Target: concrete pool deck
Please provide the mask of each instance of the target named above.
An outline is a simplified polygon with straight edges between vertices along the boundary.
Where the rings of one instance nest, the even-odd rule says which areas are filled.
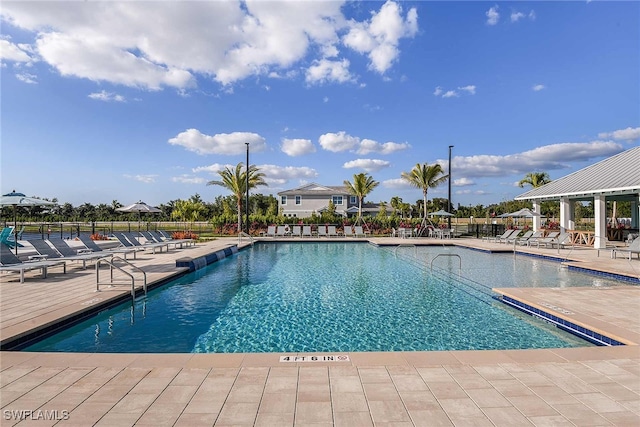
[[[0,401],[3,425],[46,425],[137,425],[141,426],[182,425],[349,426],[474,425],[607,425],[640,426],[640,346],[628,346],[533,350],[340,353],[349,357],[348,362],[280,362],[280,354],[112,354],[0,352]],[[54,267],[44,281],[34,272],[28,272],[22,285],[15,274],[0,275],[0,338],[3,343],[43,326],[50,325],[110,299],[129,296],[130,286],[123,285],[95,292],[95,271],[70,264],[66,275]],[[612,288],[510,289],[517,297],[534,305],[563,309],[568,317],[636,344],[640,342],[640,287],[632,285]],[[149,282],[161,280],[179,273],[174,260],[184,257],[198,257],[238,242],[231,237],[161,254],[140,253],[135,263],[147,272]],[[640,260],[611,259],[607,251],[598,253],[589,247],[560,251],[567,264],[634,277],[640,276]],[[375,244],[453,244],[494,251],[511,250],[508,245],[487,243],[475,238],[453,240],[372,238]],[[557,257],[557,249],[517,248],[525,252]]]

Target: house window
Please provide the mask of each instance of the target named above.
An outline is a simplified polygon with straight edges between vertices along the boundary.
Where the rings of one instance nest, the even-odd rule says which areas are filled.
[[[333,204],[337,206],[342,205],[343,205],[343,196],[332,196],[332,200]]]
[[[357,204],[357,197],[355,196],[350,196],[350,202],[348,203],[353,204],[351,205]]]
[[[301,205],[302,203],[302,197],[300,195],[296,195],[295,198],[295,205]]]
[[[287,203],[287,196],[285,195],[286,196],[281,196],[281,205],[286,205]]]

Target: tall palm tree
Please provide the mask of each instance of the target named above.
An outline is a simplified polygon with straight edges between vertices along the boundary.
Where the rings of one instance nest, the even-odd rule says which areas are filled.
[[[427,194],[429,188],[434,188],[443,183],[448,179],[448,175],[444,175],[444,172],[440,164],[429,165],[426,163],[421,164],[419,163],[409,172],[402,172],[401,177],[415,187],[422,189],[423,195],[424,218],[426,221],[427,215]]]
[[[227,167],[223,170],[218,172],[222,180],[213,180],[208,182],[207,185],[219,185],[225,187],[233,193],[237,201],[237,220],[238,232],[242,231],[242,199],[247,190],[247,172],[242,161],[236,165],[235,169]],[[251,165],[248,170],[249,176],[249,190],[261,186],[268,186],[264,180],[265,174],[260,172],[256,165]]]
[[[534,189],[551,182],[551,180],[547,172],[531,172],[526,174],[524,178],[518,182],[519,187],[524,187],[524,185],[531,185]]]
[[[358,217],[357,221],[361,219],[362,215],[362,205],[364,198],[376,188],[379,184],[379,182],[374,180],[372,177],[365,173],[360,173],[358,174],[354,174],[352,183],[347,180],[344,181],[344,185],[347,187],[347,191],[352,195],[358,197],[359,206]]]

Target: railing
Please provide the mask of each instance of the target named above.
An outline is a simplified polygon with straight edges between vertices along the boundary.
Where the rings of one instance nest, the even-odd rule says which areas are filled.
[[[433,268],[433,262],[438,258],[442,256],[443,257],[457,257],[459,260],[459,269],[461,272],[461,258],[459,254],[445,253],[440,253],[433,258],[430,263],[430,268],[432,272]]]
[[[131,291],[132,299],[135,300],[135,278],[132,274],[114,263],[115,260],[119,260],[127,265],[143,274],[143,288],[145,296],[147,295],[147,280],[146,273],[141,269],[125,259],[118,256],[113,256],[109,259],[105,258],[99,259],[96,263],[96,292],[100,292],[100,281],[99,277],[100,265],[103,262],[110,266],[110,280],[109,285],[113,287],[114,283],[113,270],[116,269],[126,275],[131,279]]]
[[[399,248],[404,247],[413,247],[414,249],[414,255],[417,259],[417,249],[416,245],[412,244],[399,244],[401,245],[397,245],[394,250],[394,255],[397,259],[397,252]]]
[[[238,244],[239,246],[242,242],[242,238],[245,237],[249,239],[252,247],[254,244],[254,238],[250,235],[244,232],[240,232],[238,235]]]

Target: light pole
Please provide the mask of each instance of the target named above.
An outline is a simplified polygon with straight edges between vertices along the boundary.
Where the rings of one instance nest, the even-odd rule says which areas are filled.
[[[249,168],[250,170],[249,163],[249,144],[247,141],[246,146],[246,203],[245,210],[246,214],[245,225],[245,230],[248,235],[249,233]]]
[[[448,183],[448,201],[447,212],[451,213],[452,208],[451,197],[451,187],[452,183],[451,174],[451,156],[452,148],[454,147],[453,145],[449,145],[449,149],[448,170],[449,174]],[[448,216],[448,228],[451,229],[451,216]]]

